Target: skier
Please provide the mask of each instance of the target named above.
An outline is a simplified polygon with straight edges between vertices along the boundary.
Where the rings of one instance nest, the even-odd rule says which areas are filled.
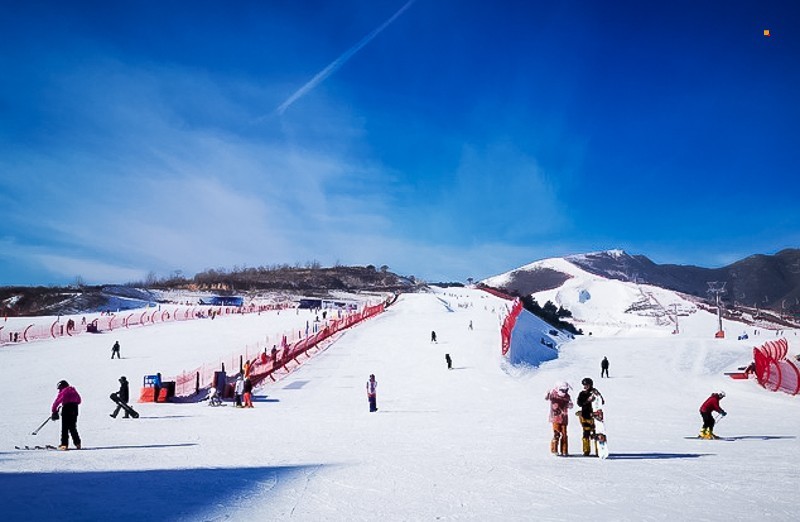
[[[112,350],[111,359],[115,358],[115,354],[116,358],[120,359],[121,358],[120,353],[120,345],[118,341],[115,341],[114,345],[112,346]]]
[[[552,454],[566,457],[568,454],[568,440],[567,436],[568,414],[568,409],[572,409],[573,405],[569,392],[570,386],[567,382],[558,382],[554,388],[547,393],[545,399],[550,401],[550,409],[548,419],[552,425],[553,431],[553,436],[550,447]]]
[[[598,397],[603,405],[604,401],[600,392],[593,387],[593,380],[587,377],[582,380],[583,389],[579,394],[577,398],[577,404],[582,410],[576,414],[579,416],[583,431],[582,438],[582,448],[584,456],[589,456],[591,452],[591,440],[594,435],[595,427],[593,403]]]
[[[435,331],[432,331],[431,334],[431,343],[437,343],[437,336]]]
[[[368,382],[367,380],[366,388],[370,411],[371,412],[377,412],[376,397],[377,382],[374,374],[370,374]]]
[[[452,361],[451,357],[449,353],[446,353],[445,356],[446,363],[448,368],[448,370],[452,369]]]
[[[129,401],[129,384],[125,376],[121,376],[119,379],[120,385],[119,391],[117,392],[117,396],[120,402],[127,404]],[[109,415],[113,418],[116,418],[119,412],[123,409],[122,405],[118,404],[116,408],[112,414]],[[129,418],[130,416],[126,409],[124,413],[124,418]]]
[[[77,430],[78,407],[81,402],[81,398],[77,390],[73,387],[65,380],[61,380],[57,385],[59,392],[51,408],[51,419],[55,421],[59,419],[59,405],[61,408],[61,418],[62,422],[61,431],[61,443],[58,450],[67,450],[68,446],[69,436],[71,436],[76,449],[81,449],[81,440]]]
[[[243,407],[242,402],[242,395],[244,391],[244,380],[241,373],[237,375],[234,389],[235,397],[235,407],[239,408]]]
[[[610,378],[608,370],[609,370],[609,363],[608,358],[604,356],[603,360],[601,362],[601,378],[603,378],[603,376]]]
[[[725,391],[720,391],[711,394],[711,395],[701,406],[699,411],[703,420],[703,425],[699,437],[705,439],[718,439],[719,437],[713,434],[713,429],[715,424],[715,420],[711,413],[715,412],[719,412],[723,417],[727,415],[725,411],[721,409],[720,400],[726,396]]]

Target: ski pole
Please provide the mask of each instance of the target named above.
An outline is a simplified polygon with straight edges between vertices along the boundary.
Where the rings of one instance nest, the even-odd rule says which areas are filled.
[[[40,430],[51,420],[51,417],[48,417],[37,429],[32,432],[32,435],[37,435]]]

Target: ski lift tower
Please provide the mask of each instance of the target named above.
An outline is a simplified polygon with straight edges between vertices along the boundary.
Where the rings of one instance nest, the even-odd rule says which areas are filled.
[[[722,325],[722,305],[720,295],[726,292],[725,291],[726,282],[707,282],[708,286],[709,286],[708,293],[714,295],[717,310],[718,320],[718,330],[714,338],[724,338],[725,334]]]

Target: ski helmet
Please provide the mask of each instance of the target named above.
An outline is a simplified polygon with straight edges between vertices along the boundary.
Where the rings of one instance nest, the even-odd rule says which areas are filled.
[[[556,389],[563,392],[568,392],[569,388],[570,390],[570,385],[566,382],[557,382],[556,385]]]
[[[69,384],[66,380],[62,380],[58,382],[57,387],[58,390],[61,390],[69,386]]]
[[[724,398],[726,395],[724,391],[719,391],[718,390],[717,395],[719,398]]]
[[[586,385],[590,386],[591,388],[593,385],[593,381],[592,379],[587,377],[587,378],[582,379],[581,383],[585,386]]]

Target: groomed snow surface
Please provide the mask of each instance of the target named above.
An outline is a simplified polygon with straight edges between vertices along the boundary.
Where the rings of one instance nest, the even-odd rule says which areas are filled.
[[[608,327],[560,345],[559,358],[534,367],[509,365],[500,355],[499,322],[505,302],[474,289],[450,289],[435,293],[402,295],[385,313],[354,328],[282,380],[257,388],[254,409],[212,408],[203,403],[133,404],[141,419],[109,418],[113,405],[107,395],[117,390],[119,375],[127,375],[135,398],[143,375],[160,371],[166,376],[198,365],[289,327],[280,323],[298,319],[293,313],[224,317],[4,347],[0,354],[0,510],[7,520],[457,520],[797,520],[800,515],[797,475],[800,465],[800,420],[795,397],[764,391],[752,381],[735,381],[722,374],[750,362],[752,347],[776,336],[767,330],[745,342],[735,340],[742,326],[731,326],[726,340],[713,339],[717,318],[699,311],[681,326],[681,334],[615,324],[615,334],[603,336]],[[611,457],[605,461],[580,456],[580,425],[573,415],[569,428],[570,458],[557,458],[548,453],[551,434],[544,395],[558,379],[577,387],[584,376],[591,376],[604,396]],[[78,425],[85,449],[78,451],[16,451],[14,445],[58,444],[59,423],[49,422],[36,437],[30,433],[48,416],[59,379],[67,379],[83,396]],[[728,393],[722,404],[729,414],[715,430],[729,441],[693,440],[701,425],[698,408],[711,392],[721,389]],[[369,413],[364,384],[371,372],[378,378],[378,413]],[[599,362],[606,355],[610,361],[611,379],[599,379]],[[119,339],[123,360],[110,360],[111,344]],[[791,354],[797,354],[797,332],[787,331]],[[447,371],[444,353],[452,355],[454,369]],[[592,327],[584,313],[581,328]],[[438,343],[431,343],[431,330],[437,331]]]

